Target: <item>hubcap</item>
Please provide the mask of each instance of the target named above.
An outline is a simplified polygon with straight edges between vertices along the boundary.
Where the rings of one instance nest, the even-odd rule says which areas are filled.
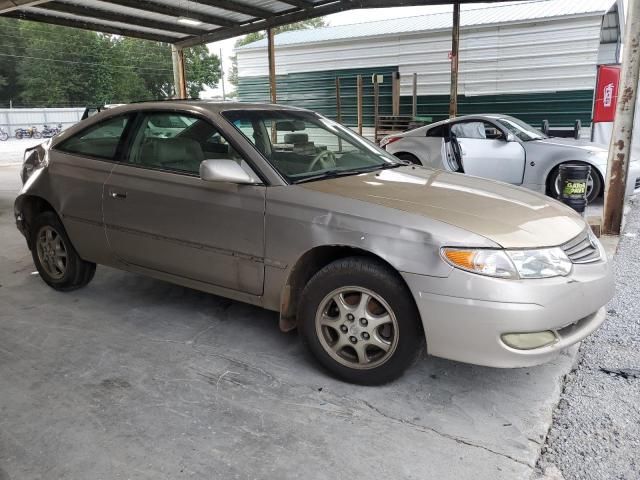
[[[394,354],[398,341],[398,324],[394,312],[383,298],[368,289],[353,286],[339,288],[328,294],[320,303],[316,316],[316,333],[324,350],[337,362],[350,368],[359,369],[372,369],[384,363]]]
[[[53,227],[49,226],[43,226],[38,233],[36,245],[37,253],[40,263],[47,274],[52,278],[57,280],[62,278],[65,274],[67,266],[67,251],[63,239]]]

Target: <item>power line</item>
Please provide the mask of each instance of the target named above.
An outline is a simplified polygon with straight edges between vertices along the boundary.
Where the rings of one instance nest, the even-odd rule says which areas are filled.
[[[22,55],[16,55],[0,53],[0,56],[8,57],[21,58],[32,59],[36,60],[47,61],[70,64],[90,65],[97,66],[103,66],[109,68],[118,68],[140,70],[160,71],[167,72],[172,72],[172,69],[151,68],[147,67],[136,67],[128,65],[112,65],[103,63],[91,62],[86,62],[67,60],[62,60],[47,58],[37,57]]]

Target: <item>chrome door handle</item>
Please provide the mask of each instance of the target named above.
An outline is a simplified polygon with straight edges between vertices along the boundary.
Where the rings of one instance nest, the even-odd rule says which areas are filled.
[[[126,199],[127,195],[127,194],[122,192],[110,191],[110,196],[115,199]]]

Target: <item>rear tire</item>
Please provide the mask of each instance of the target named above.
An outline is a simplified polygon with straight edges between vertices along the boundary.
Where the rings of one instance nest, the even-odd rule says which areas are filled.
[[[422,165],[422,163],[415,155],[408,153],[404,152],[400,152],[402,153],[394,154],[399,159],[411,162],[412,164],[421,165]]]
[[[6,132],[2,132],[1,134],[0,132],[0,141],[7,141],[9,137],[9,136]]]
[[[78,254],[71,243],[62,224],[56,214],[50,211],[46,211],[37,215],[30,227],[30,237],[31,250],[34,263],[43,281],[53,288],[60,291],[71,291],[86,286],[92,279],[95,273],[96,267],[95,263],[84,261]]]
[[[419,313],[412,297],[398,274],[381,262],[367,257],[347,257],[333,262],[316,273],[304,288],[298,307],[298,324],[302,341],[320,364],[337,377],[349,382],[365,385],[377,385],[387,383],[399,377],[416,359],[424,342]]]

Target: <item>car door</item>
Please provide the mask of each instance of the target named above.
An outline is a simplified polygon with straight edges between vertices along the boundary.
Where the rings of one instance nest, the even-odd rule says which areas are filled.
[[[102,207],[103,186],[114,166],[121,156],[123,139],[131,120],[129,113],[105,119],[81,130],[57,144],[50,150],[50,191],[60,198],[56,203],[66,230],[75,248],[82,258],[100,263],[110,263],[111,257],[104,231]]]
[[[108,241],[116,256],[125,263],[255,295],[262,294],[264,273],[264,229],[265,187],[261,185],[244,185],[203,181],[199,176],[200,161],[207,159],[234,159],[259,183],[258,177],[209,120],[181,112],[164,112],[147,112],[138,114],[135,129],[129,137],[127,159],[115,167],[105,185],[104,216]]]
[[[525,165],[525,150],[517,140],[509,138],[504,132],[491,122],[479,120],[466,120],[451,124],[451,133],[455,138],[459,146],[462,168],[466,174],[493,179],[518,185],[522,183]]]

